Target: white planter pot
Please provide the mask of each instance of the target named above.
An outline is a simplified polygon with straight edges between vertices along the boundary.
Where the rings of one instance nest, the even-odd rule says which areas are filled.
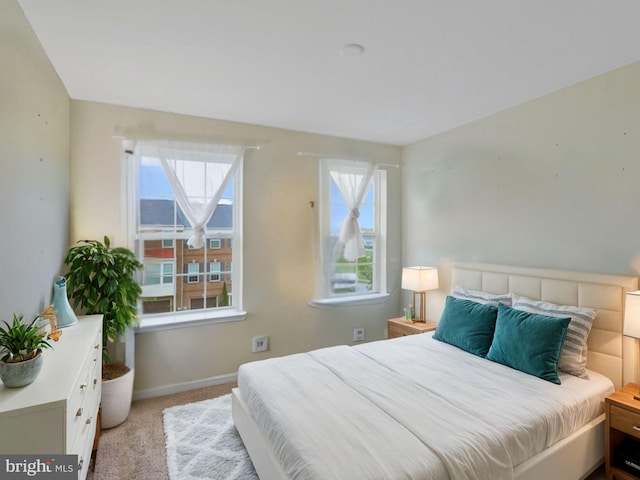
[[[121,424],[126,420],[129,414],[132,400],[132,396],[134,375],[134,370],[132,369],[124,375],[120,377],[102,382],[101,425],[101,429],[109,429]]]

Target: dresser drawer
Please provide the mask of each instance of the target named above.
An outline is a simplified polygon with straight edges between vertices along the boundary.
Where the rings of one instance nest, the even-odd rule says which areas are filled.
[[[86,426],[96,419],[97,409],[94,413],[94,408],[96,393],[96,385],[100,382],[101,350],[101,335],[99,331],[99,335],[93,338],[91,345],[91,349],[87,352],[81,369],[77,379],[73,387],[68,401],[69,405],[67,413],[67,445],[70,446],[75,442],[77,436],[82,435],[87,428]]]
[[[68,453],[78,455],[78,468],[79,478],[84,478],[88,469],[91,457],[95,434],[98,422],[98,414],[100,399],[100,395],[94,395],[90,400],[89,404],[85,408],[83,416],[83,421]]]
[[[640,414],[617,406],[612,404],[610,407],[610,416],[611,428],[622,431],[636,438],[640,439]]]

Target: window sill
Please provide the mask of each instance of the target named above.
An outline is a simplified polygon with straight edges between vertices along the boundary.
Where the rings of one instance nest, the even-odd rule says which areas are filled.
[[[136,333],[144,333],[152,331],[156,331],[197,326],[220,323],[224,323],[244,320],[247,315],[246,311],[234,309],[226,309],[221,311],[217,311],[201,312],[202,311],[183,313],[147,316],[141,319],[140,324],[135,330]]]
[[[373,305],[384,303],[389,299],[390,294],[386,293],[377,293],[375,294],[353,296],[335,297],[330,298],[316,299],[310,301],[309,305],[313,307],[324,308],[328,307],[345,306]]]

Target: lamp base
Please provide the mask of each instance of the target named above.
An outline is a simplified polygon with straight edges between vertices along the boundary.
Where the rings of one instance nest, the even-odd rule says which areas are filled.
[[[414,306],[416,313],[416,318],[412,321],[417,322],[426,323],[425,304],[426,292],[422,291],[423,292],[413,292],[413,298]],[[416,297],[419,297],[419,311],[417,308]]]

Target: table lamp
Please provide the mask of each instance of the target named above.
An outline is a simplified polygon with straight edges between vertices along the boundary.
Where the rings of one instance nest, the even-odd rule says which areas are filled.
[[[623,335],[637,339],[640,339],[640,291],[626,292],[625,305]],[[634,400],[640,400],[640,391],[638,395],[634,395]],[[640,355],[638,359],[640,363]]]
[[[416,267],[404,267],[402,270],[402,275],[401,288],[407,290],[413,291],[413,304],[417,311],[416,297],[420,298],[419,299],[420,308],[415,321],[426,322],[425,309],[425,295],[427,290],[434,290],[439,288],[438,277],[438,272],[436,267],[426,267],[418,266]]]

